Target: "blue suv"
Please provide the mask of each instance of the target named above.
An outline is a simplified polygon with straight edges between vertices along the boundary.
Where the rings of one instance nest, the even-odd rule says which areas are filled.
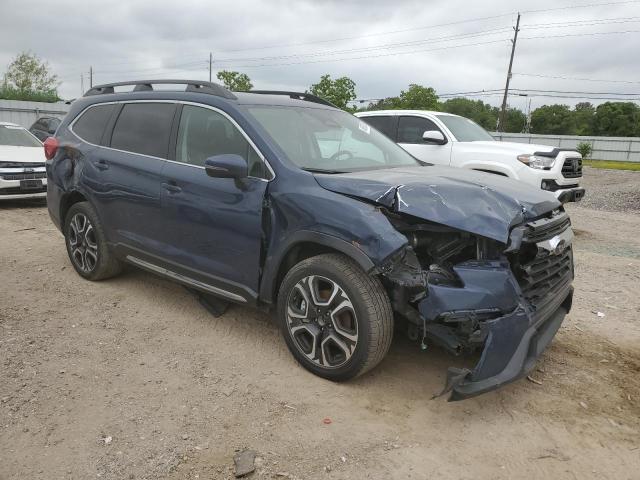
[[[417,160],[371,126],[319,98],[306,93],[263,91],[233,93],[218,85],[201,81],[156,80],[101,85],[74,102],[55,135],[45,142],[48,208],[51,218],[64,235],[70,261],[80,276],[93,281],[113,277],[128,263],[173,280],[197,292],[214,307],[231,301],[275,311],[288,348],[303,366],[319,376],[338,381],[352,378],[374,368],[387,353],[395,329],[423,345],[436,344],[457,356],[482,351],[476,365],[469,368],[450,368],[444,390],[455,400],[486,392],[525,375],[551,340],[571,307],[573,270],[571,221],[553,195],[506,178],[479,172],[435,166]]]

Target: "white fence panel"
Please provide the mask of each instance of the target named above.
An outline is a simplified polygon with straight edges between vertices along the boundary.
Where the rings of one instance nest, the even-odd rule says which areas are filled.
[[[8,100],[0,100],[0,121],[12,122],[28,128],[39,118],[43,116],[50,116],[62,119],[68,111],[70,106],[62,102],[51,103]]]

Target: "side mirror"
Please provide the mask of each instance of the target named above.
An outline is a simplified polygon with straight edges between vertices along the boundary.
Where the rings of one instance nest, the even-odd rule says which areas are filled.
[[[241,156],[236,154],[222,154],[210,157],[205,160],[205,169],[208,176],[218,178],[243,178],[248,176],[248,167],[247,160]]]
[[[56,131],[56,127],[49,127],[48,132],[49,134],[54,135]]]
[[[443,134],[443,133],[437,130],[429,130],[424,132],[423,137],[423,142],[432,144],[443,145],[447,143],[447,140]]]

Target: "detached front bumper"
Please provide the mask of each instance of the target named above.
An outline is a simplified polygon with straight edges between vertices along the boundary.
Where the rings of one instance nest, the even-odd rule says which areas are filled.
[[[484,345],[480,359],[472,370],[453,368],[448,369],[447,382],[443,393],[451,392],[450,401],[466,399],[498,388],[524,376],[534,367],[536,361],[551,341],[571,307],[573,292],[571,282],[572,272],[559,282],[543,301],[534,306],[526,299],[507,262],[467,262],[453,268],[462,282],[464,287],[454,287],[428,284],[428,296],[418,304],[421,316],[425,319],[427,337],[455,353],[463,350],[463,343],[455,345],[461,338],[454,333],[460,330],[461,318],[466,322],[481,318],[468,339]]]

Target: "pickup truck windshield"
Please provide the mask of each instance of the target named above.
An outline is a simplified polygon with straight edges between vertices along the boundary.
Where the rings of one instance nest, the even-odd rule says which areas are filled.
[[[0,125],[0,145],[32,147],[43,147],[39,140],[22,127],[10,125]]]
[[[435,115],[450,131],[459,142],[486,141],[495,141],[495,139],[483,128],[471,120],[463,117],[447,115]]]
[[[248,107],[248,111],[265,129],[287,156],[291,162],[303,169],[316,172],[337,173],[407,166],[423,165],[385,136],[361,120],[345,112],[334,110],[304,107],[290,107],[257,105]]]

